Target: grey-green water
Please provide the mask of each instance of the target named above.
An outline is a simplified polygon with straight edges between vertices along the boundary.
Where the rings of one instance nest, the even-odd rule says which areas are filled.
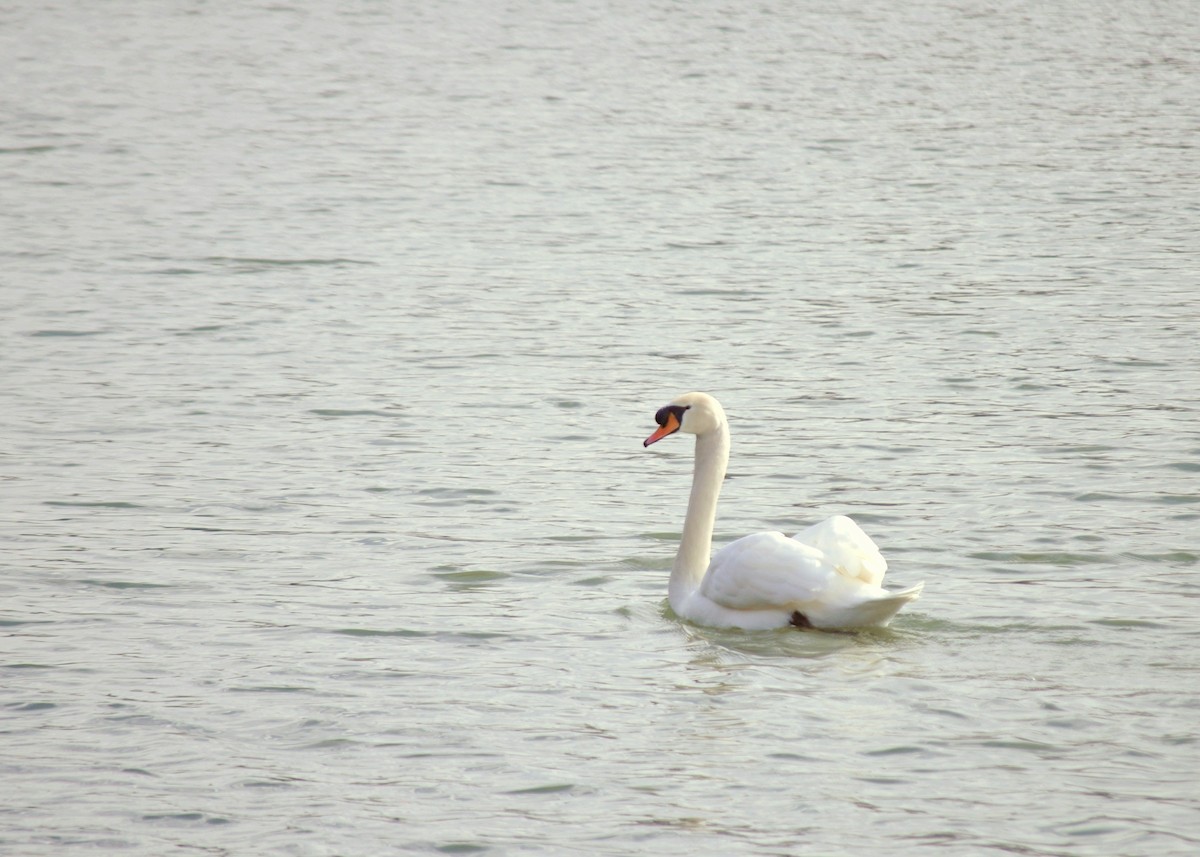
[[[0,10],[0,538],[0,850],[7,854],[861,854],[1192,855],[1199,846],[1200,371],[1197,218],[1200,213],[1200,20],[1192,3],[509,3],[12,4]],[[893,587],[926,580],[926,594],[884,634],[719,632],[680,624],[662,604],[690,477],[690,446],[680,439],[642,450],[655,409],[686,388],[716,393],[733,420],[734,454],[718,520],[718,539],[852,513],[885,549]]]

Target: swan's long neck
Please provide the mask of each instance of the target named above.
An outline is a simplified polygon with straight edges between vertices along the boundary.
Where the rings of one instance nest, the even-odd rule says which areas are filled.
[[[675,559],[669,583],[669,602],[678,613],[677,605],[699,587],[710,562],[712,541],[718,497],[726,471],[730,444],[727,425],[723,419],[717,429],[696,437],[693,481],[679,549]]]

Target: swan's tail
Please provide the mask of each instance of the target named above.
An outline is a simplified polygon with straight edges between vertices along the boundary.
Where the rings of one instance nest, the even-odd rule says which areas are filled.
[[[807,615],[808,619],[814,627],[826,629],[855,630],[886,627],[906,604],[919,598],[925,583],[921,582],[911,587],[897,591],[886,591],[882,595],[825,612],[821,615]]]

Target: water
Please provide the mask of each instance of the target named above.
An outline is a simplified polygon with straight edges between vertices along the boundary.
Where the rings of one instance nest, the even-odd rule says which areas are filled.
[[[1193,854],[1200,845],[1197,721],[1200,398],[1195,226],[1200,209],[1200,28],[1193,4],[1031,3],[439,3],[23,5],[0,10],[0,253],[2,706],[0,850],[13,854],[702,854]],[[884,634],[744,633],[685,626],[664,607],[666,578],[686,504],[691,447],[679,438],[642,450],[656,408],[688,388],[717,394],[733,419],[733,457],[718,519],[718,540],[848,512],[884,547],[894,588],[926,580],[925,595]]]

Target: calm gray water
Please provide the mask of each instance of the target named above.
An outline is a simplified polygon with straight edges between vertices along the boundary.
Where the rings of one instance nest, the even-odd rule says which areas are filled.
[[[0,9],[0,627],[0,850],[7,854],[957,855],[1192,855],[1200,849],[1200,239],[1200,21],[1194,2],[568,2],[7,4]],[[883,546],[894,588],[926,580],[925,596],[881,634],[716,631],[680,624],[663,603],[690,480],[691,444],[675,439],[643,451],[655,409],[689,388],[717,394],[732,418],[734,453],[718,520],[718,540],[848,512]]]

